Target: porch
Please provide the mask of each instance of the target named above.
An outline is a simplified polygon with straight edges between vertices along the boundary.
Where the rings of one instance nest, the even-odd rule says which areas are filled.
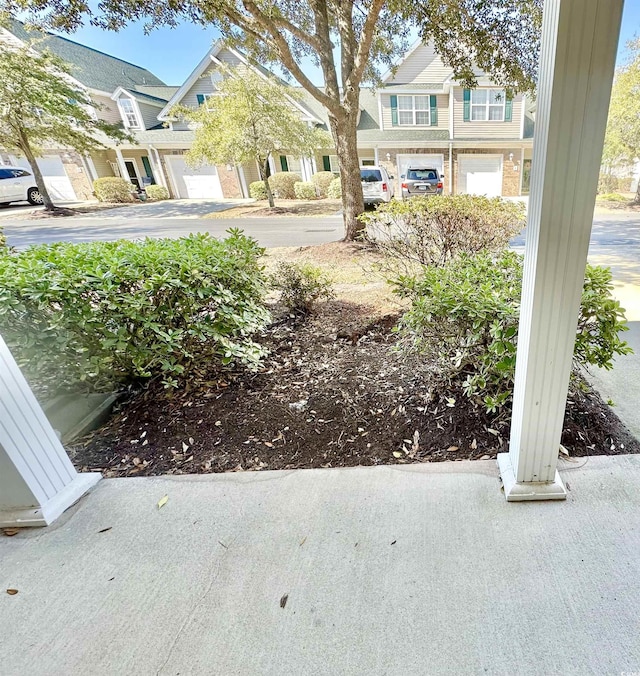
[[[105,480],[48,529],[22,531],[12,538],[0,537],[0,626],[4,627],[0,653],[3,674],[215,674],[610,674],[637,671],[640,660],[638,616],[640,609],[640,501],[640,456],[597,457],[561,465],[560,473],[569,491],[566,502],[507,505],[500,492],[497,470],[493,461],[445,463],[429,465],[231,474],[214,476]],[[3,593],[8,587],[19,590],[14,597]],[[166,495],[167,502],[160,510],[156,503]]]

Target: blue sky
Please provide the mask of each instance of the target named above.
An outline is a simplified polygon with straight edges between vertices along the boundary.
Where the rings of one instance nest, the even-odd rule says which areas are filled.
[[[142,21],[131,25],[117,33],[113,33],[89,26],[83,27],[69,37],[73,40],[131,62],[145,67],[168,84],[175,85],[181,84],[203,57],[217,36],[216,30],[183,23],[175,29],[163,28],[153,30],[150,34],[145,35]],[[635,35],[640,34],[640,3],[636,0],[626,0],[619,57],[623,56],[624,44]],[[309,73],[317,83],[321,80],[319,73],[313,67]]]

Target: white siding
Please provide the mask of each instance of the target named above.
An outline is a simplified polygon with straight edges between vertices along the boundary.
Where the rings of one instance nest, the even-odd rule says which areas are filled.
[[[393,127],[392,123],[390,98],[392,94],[384,92],[380,93],[382,104],[382,111],[383,129],[399,128],[408,130],[413,129],[432,129],[447,130],[449,127],[449,97],[446,93],[437,95],[438,124],[434,126],[424,125],[407,126],[405,125]],[[403,95],[400,91],[395,95]]]
[[[436,54],[432,45],[420,45],[399,65],[394,75],[388,82],[397,84],[416,83],[442,82],[452,73],[451,69],[444,65],[440,57]]]
[[[512,122],[475,121],[464,122],[464,115],[463,88],[455,87],[454,92],[454,138],[484,138],[488,139],[495,138],[520,138],[521,117],[523,113],[522,96],[518,95],[513,99],[512,110]]]
[[[161,112],[162,108],[157,106],[146,104],[138,100],[138,106],[143,119],[143,125],[146,130],[159,124],[159,120],[157,118],[158,114]]]

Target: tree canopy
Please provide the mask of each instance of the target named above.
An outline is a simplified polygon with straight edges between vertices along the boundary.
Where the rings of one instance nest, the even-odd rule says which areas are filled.
[[[269,157],[279,151],[298,157],[312,154],[315,150],[331,145],[331,139],[327,133],[304,121],[296,104],[299,94],[294,90],[244,67],[226,71],[226,77],[216,85],[217,91],[196,109],[181,106],[173,109],[172,114],[193,123],[195,127],[195,139],[186,157],[192,164],[211,163],[241,163],[249,161],[256,161],[272,207],[273,201],[267,180]]]
[[[46,50],[39,52],[30,45],[16,46],[0,41],[0,147],[26,157],[34,173],[39,190],[48,209],[54,208],[35,160],[44,149],[56,146],[74,149],[82,153],[103,146],[98,139],[101,133],[120,140],[126,136],[121,129],[100,120],[93,111],[94,104],[88,93],[73,80],[71,67],[59,57]]]

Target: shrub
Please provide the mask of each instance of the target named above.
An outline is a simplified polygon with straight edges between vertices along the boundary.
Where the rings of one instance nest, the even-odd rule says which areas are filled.
[[[447,380],[460,377],[467,396],[481,401],[489,411],[495,411],[511,399],[514,378],[522,276],[522,258],[514,252],[504,251],[497,256],[484,252],[475,256],[464,256],[441,267],[426,267],[420,276],[396,289],[400,294],[411,298],[413,304],[401,321],[401,330],[406,346],[425,354],[433,364],[436,378]],[[575,364],[582,366],[593,365],[610,369],[614,355],[630,353],[630,349],[618,334],[627,329],[622,308],[611,296],[611,271],[606,268],[587,266],[574,353]]]
[[[249,184],[249,193],[251,198],[258,200],[266,200],[267,198],[266,188],[263,181],[256,181]]]
[[[305,200],[311,200],[317,198],[316,187],[313,182],[296,182],[294,185],[294,192],[296,199]]]
[[[601,194],[597,196],[597,200],[600,201],[619,202],[624,203],[629,202],[628,198],[618,193],[604,193],[606,194]]]
[[[169,194],[168,190],[164,187],[159,185],[151,185],[147,187],[146,186],[145,191],[149,199],[155,201],[165,200],[169,199]]]
[[[129,182],[122,178],[116,177],[103,177],[95,180],[93,186],[96,197],[100,202],[106,202],[125,203],[133,201],[132,193],[135,187]]]
[[[2,226],[0,224],[0,252],[4,249],[6,248],[6,237],[4,234]]]
[[[294,184],[301,181],[300,175],[290,172],[279,172],[269,177],[269,184],[272,190],[274,197],[281,199],[295,199]]]
[[[281,262],[270,278],[270,286],[274,289],[280,291],[280,300],[290,311],[302,314],[308,314],[312,312],[316,303],[321,300],[331,300],[334,296],[330,280],[319,268],[306,264],[300,264]]]
[[[327,197],[331,199],[340,199],[342,196],[341,178],[337,177],[331,181],[327,190]]]
[[[89,389],[100,390],[138,378],[161,377],[166,386],[176,386],[191,368],[210,364],[227,365],[234,361],[252,367],[258,363],[264,351],[249,337],[269,319],[262,299],[266,281],[257,260],[263,251],[256,242],[233,229],[226,240],[217,240],[204,233],[180,239],[148,239],[142,242],[123,241],[41,245],[0,257],[0,331],[20,365],[40,390],[49,386],[73,387],[80,381]]]
[[[599,175],[598,187],[597,191],[598,194],[609,193],[613,193],[619,191],[619,181],[617,177],[611,174],[605,173]]]
[[[317,173],[312,176],[312,180],[317,189],[318,193],[321,198],[324,198],[328,196],[328,190],[330,185],[335,178],[335,173],[328,171],[323,171]]]
[[[367,226],[367,233],[385,255],[405,267],[415,264],[440,266],[463,254],[473,254],[483,250],[495,251],[504,248],[513,236],[522,230],[525,224],[525,208],[522,203],[487,197],[462,194],[449,196],[416,197],[403,201],[396,200],[380,205],[376,211],[362,214],[361,219]]]

